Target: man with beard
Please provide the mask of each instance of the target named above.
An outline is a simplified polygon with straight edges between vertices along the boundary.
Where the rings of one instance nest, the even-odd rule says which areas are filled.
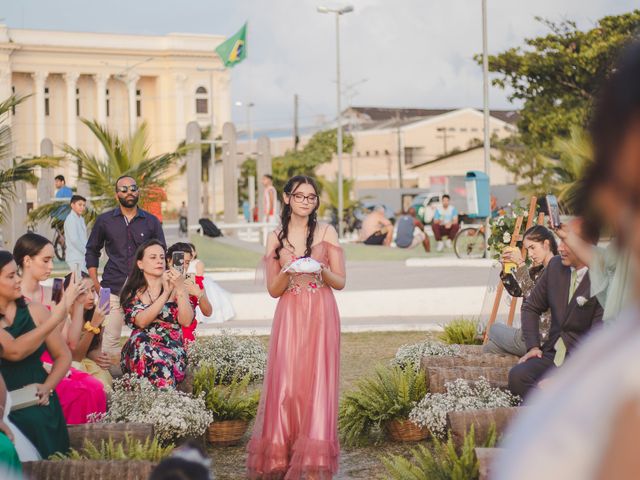
[[[101,287],[110,289],[110,313],[106,316],[101,349],[94,350],[99,358],[92,359],[105,369],[120,353],[120,337],[124,318],[119,302],[119,295],[128,275],[131,270],[137,248],[149,240],[156,239],[166,246],[164,235],[160,222],[155,216],[137,207],[140,192],[135,180],[129,176],[121,176],[116,182],[115,191],[119,206],[98,216],[86,245],[86,265],[97,293]],[[104,246],[108,259],[103,274],[101,284],[98,280],[99,257]]]

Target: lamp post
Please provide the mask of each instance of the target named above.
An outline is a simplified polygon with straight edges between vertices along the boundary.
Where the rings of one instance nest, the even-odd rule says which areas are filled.
[[[484,167],[486,175],[490,177],[490,121],[489,98],[488,62],[487,29],[487,0],[482,0],[482,37],[483,59],[483,106],[484,128]]]
[[[349,5],[339,8],[330,8],[322,6],[317,7],[318,13],[331,13],[335,14],[336,24],[336,55],[337,113],[337,149],[338,171],[338,234],[341,239],[344,235],[344,224],[343,226],[344,208],[343,175],[342,154],[343,147],[342,128],[341,101],[340,59],[340,51],[339,22],[340,16],[353,11],[354,7]]]
[[[251,156],[252,152],[255,152],[252,148],[253,140],[253,132],[251,120],[251,108],[256,105],[252,102],[248,102],[236,101],[235,105],[239,107],[246,106],[246,121],[247,125],[248,135],[247,157]]]

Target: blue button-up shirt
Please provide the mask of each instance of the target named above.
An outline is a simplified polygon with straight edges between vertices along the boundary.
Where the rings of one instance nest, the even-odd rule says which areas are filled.
[[[152,239],[157,239],[166,247],[164,235],[161,225],[157,218],[151,214],[139,208],[135,217],[129,223],[119,207],[111,211],[106,212],[98,216],[87,242],[85,259],[87,268],[98,267],[101,251],[104,246],[108,259],[102,276],[101,287],[110,288],[112,294],[119,294],[132,268],[137,248],[144,243]]]

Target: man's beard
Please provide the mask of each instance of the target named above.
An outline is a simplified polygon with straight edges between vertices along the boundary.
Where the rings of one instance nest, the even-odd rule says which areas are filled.
[[[131,208],[136,206],[138,202],[139,198],[138,196],[134,196],[132,199],[122,198],[123,197],[118,197],[119,202],[123,207],[127,208]]]

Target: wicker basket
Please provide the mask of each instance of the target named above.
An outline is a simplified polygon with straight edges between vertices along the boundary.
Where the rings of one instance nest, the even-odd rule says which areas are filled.
[[[247,430],[248,426],[248,421],[244,420],[228,420],[224,421],[216,421],[210,424],[207,430],[207,440],[213,444],[222,445],[231,445],[237,443],[243,436]]]
[[[390,421],[385,425],[389,436],[393,441],[402,442],[407,442],[423,440],[428,436],[429,430],[425,427],[421,427],[410,421],[405,419],[398,419]]]
[[[23,463],[23,472],[26,478],[34,480],[59,480],[63,479],[104,480],[136,480],[148,478],[156,463],[146,461],[122,460],[64,460],[56,461],[43,460]]]

